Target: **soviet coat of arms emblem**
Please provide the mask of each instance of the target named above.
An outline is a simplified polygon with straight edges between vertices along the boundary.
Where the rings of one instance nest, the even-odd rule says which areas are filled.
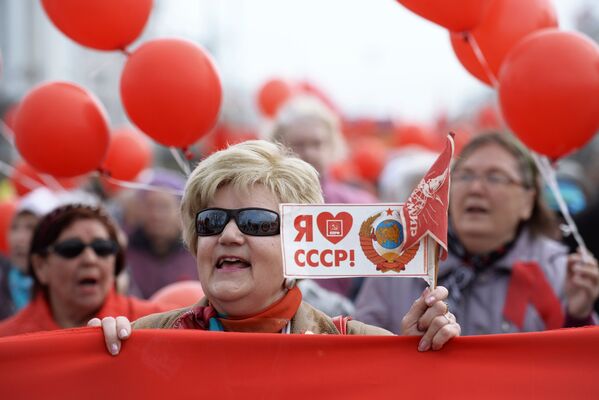
[[[417,243],[404,251],[405,235],[406,234],[400,210],[393,210],[389,208],[373,215],[365,220],[361,225],[359,234],[360,238],[360,246],[366,257],[375,265],[377,270],[383,272],[393,271],[398,272],[404,270],[406,265],[415,256],[421,243]]]

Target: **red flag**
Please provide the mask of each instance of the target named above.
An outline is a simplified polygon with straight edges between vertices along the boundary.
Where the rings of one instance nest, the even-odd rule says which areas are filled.
[[[405,238],[404,249],[408,249],[418,243],[425,235],[429,235],[442,247],[441,258],[445,259],[447,255],[447,230],[450,177],[450,164],[454,150],[453,132],[447,136],[445,148],[408,199],[402,211],[405,222]]]

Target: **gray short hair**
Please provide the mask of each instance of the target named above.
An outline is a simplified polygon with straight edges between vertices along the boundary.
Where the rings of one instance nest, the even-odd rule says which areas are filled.
[[[331,160],[336,161],[346,156],[347,150],[347,145],[345,139],[342,134],[341,125],[339,118],[323,101],[316,97],[311,95],[301,95],[293,98],[284,104],[278,112],[272,128],[267,136],[271,141],[285,143],[288,141],[287,134],[288,128],[293,125],[302,120],[313,120],[321,122],[328,130],[332,153]]]
[[[253,185],[260,184],[268,188],[281,203],[296,203],[319,204],[324,202],[317,172],[311,165],[291,155],[290,151],[283,146],[262,140],[252,140],[233,145],[226,149],[214,153],[199,163],[187,181],[181,205],[181,214],[183,222],[183,240],[194,255],[197,249],[197,236],[195,226],[195,216],[197,212],[207,207],[218,189],[226,185],[232,185],[239,190],[250,190]]]

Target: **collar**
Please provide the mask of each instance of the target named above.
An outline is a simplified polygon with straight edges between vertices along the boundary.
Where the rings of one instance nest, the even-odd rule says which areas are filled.
[[[475,255],[468,252],[464,247],[450,225],[448,227],[448,258],[444,264],[449,266],[453,264],[453,268],[440,268],[439,276],[445,276],[459,265],[471,267],[476,270],[480,270],[492,267],[502,269],[511,270],[512,266],[518,255],[522,254],[528,244],[532,240],[530,231],[522,225],[519,226],[515,235],[515,238],[494,250],[485,254],[479,254]]]
[[[300,306],[302,297],[301,292],[296,286],[288,291],[282,298],[267,308],[255,314],[239,317],[226,317],[218,314],[205,298],[176,319],[173,324],[173,328],[184,329],[217,330],[221,330],[239,332],[272,333],[280,333],[289,323],[297,312]]]

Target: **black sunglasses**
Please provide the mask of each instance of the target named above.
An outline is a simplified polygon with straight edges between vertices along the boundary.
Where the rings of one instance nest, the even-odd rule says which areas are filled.
[[[90,246],[97,256],[101,257],[105,257],[116,254],[118,251],[118,247],[117,243],[111,240],[103,239],[96,239],[89,243],[85,243],[79,239],[69,239],[48,247],[48,250],[57,254],[64,258],[70,259],[78,256],[83,252],[86,247]]]
[[[253,236],[272,236],[280,234],[280,221],[279,214],[271,210],[259,208],[226,209],[218,208],[208,208],[201,211],[196,214],[196,231],[199,236],[210,236],[220,234],[233,217],[240,231],[245,234]]]

